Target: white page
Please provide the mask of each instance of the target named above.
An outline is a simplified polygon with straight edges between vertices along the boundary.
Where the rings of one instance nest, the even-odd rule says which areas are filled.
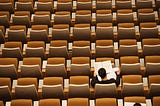
[[[126,102],[125,101],[124,106],[132,106],[136,103],[134,102]],[[141,103],[140,102],[141,106],[146,106],[146,104],[145,103]]]

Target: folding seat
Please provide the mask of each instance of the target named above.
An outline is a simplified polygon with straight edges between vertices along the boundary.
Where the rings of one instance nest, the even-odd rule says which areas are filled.
[[[96,3],[96,10],[110,9],[112,9],[112,0],[97,0]]]
[[[67,77],[66,65],[65,58],[61,57],[56,57],[58,58],[55,57],[53,58],[48,58],[47,61],[46,69],[45,73],[46,77],[60,77],[67,78]]]
[[[4,57],[17,58],[18,60],[22,60],[23,56],[22,49],[22,43],[17,41],[18,42],[15,41],[11,41],[13,42],[5,42],[4,47],[3,49],[2,47],[2,57]]]
[[[139,23],[146,22],[155,22],[155,14],[153,9],[152,8],[148,8],[146,9],[139,9],[137,10],[138,14],[137,12],[138,16],[138,21]]]
[[[0,94],[0,100],[7,101],[11,100],[12,96],[11,91],[12,87],[11,89],[11,79],[6,77],[4,78],[0,77],[0,92],[1,96]]]
[[[159,92],[160,86],[160,75],[150,75],[148,76],[149,88],[149,95],[151,98],[155,96],[160,96],[160,90]]]
[[[52,34],[52,39],[55,40],[65,40],[70,41],[70,29],[68,28],[70,28],[68,24],[56,24],[58,25],[53,25]]]
[[[118,22],[116,23],[134,23],[134,18],[133,11],[130,9],[124,9],[120,10],[117,10],[117,16],[115,17],[117,17],[116,21]]]
[[[30,32],[30,41],[40,41],[49,42],[49,37],[48,34],[49,36],[48,26],[46,25],[32,25]]]
[[[0,44],[3,44],[5,41],[5,27],[4,26],[0,26]]]
[[[141,69],[140,62],[139,61],[139,57],[137,56],[123,56],[121,57],[120,58],[120,65],[121,75],[141,75],[142,74]]]
[[[37,88],[38,90],[38,82],[37,78],[18,78],[17,81],[17,85],[15,87],[15,98],[18,99],[27,99],[38,100],[39,98]]]
[[[30,99],[15,99],[11,100],[11,106],[33,106],[32,100]]]
[[[57,11],[68,11],[72,12],[72,0],[57,0]]]
[[[76,24],[80,24],[85,23],[92,24],[92,15],[90,10],[78,10],[76,11],[75,22]]]
[[[67,102],[68,105],[66,106],[89,106],[89,102],[88,98],[69,98]]]
[[[145,23],[140,23],[140,37],[141,39],[148,38],[157,38],[159,36],[158,32],[159,34],[157,24],[156,22],[143,22]]]
[[[160,0],[156,0],[155,2],[156,8],[157,11],[160,7]]]
[[[70,76],[69,83],[72,84],[90,84],[90,81],[88,76]]]
[[[30,11],[31,14],[34,13],[34,1],[32,0],[18,0],[18,2],[16,2],[16,10],[19,11]]]
[[[2,25],[8,28],[10,25],[10,13],[7,11],[1,11],[0,14],[0,25]]]
[[[43,79],[42,92],[42,97],[45,98],[55,98],[64,99],[63,83],[63,78],[61,77],[46,77]]]
[[[68,11],[57,11],[56,13],[55,11],[54,20],[54,24],[67,24],[71,25],[71,13]],[[53,27],[54,27],[54,26],[53,25]]]
[[[137,41],[134,39],[122,39],[124,40],[119,40],[119,56],[138,56],[138,48]]]
[[[37,11],[50,11],[52,14],[54,9],[54,4],[53,0],[38,0],[37,5]]]
[[[117,10],[124,9],[132,9],[132,1],[130,0],[116,0],[115,5]]]
[[[144,96],[144,88],[143,83],[123,83],[122,90],[122,95],[123,97],[134,96]]]
[[[17,71],[18,67],[18,62],[17,58],[0,58],[0,77],[8,77],[14,79],[18,77]]]
[[[91,57],[90,46],[90,41],[73,41],[72,53],[72,57]],[[80,51],[82,52],[79,52]]]
[[[136,39],[136,33],[134,23],[119,23],[118,25],[117,34],[118,32],[117,36],[118,40],[123,39]]]
[[[3,101],[0,101],[0,106],[4,106],[4,105]]]
[[[50,42],[49,55],[49,57],[63,57],[67,59],[69,57],[68,52],[68,48],[67,50],[68,44],[66,40],[54,40]]]
[[[8,12],[13,13],[14,11],[14,1],[12,0],[7,0],[3,1],[5,0],[0,0],[0,8],[1,6],[0,11],[10,11]]]
[[[118,106],[118,104],[116,98],[96,98],[95,102],[95,106]]]
[[[31,27],[31,20],[30,11],[15,11],[14,14],[13,18],[12,16],[13,20],[12,18],[13,24],[14,25],[25,25],[27,27]]]
[[[112,23],[97,23],[96,28],[96,40],[99,40],[110,39],[114,40],[114,36],[113,27]]]
[[[33,17],[33,23],[39,25],[45,25],[52,26],[51,17],[51,13],[48,11],[39,11],[35,12],[35,13]]]
[[[154,8],[152,6],[152,2],[154,1],[151,0],[137,0],[136,3],[136,9],[150,8]]]
[[[154,98],[153,96],[152,102],[153,106],[159,106],[160,104],[160,96],[155,96]]]
[[[91,75],[90,68],[90,58],[88,57],[72,57],[71,62],[70,72],[70,76],[90,76]]]
[[[143,39],[142,42],[142,48],[143,52],[142,50],[143,56],[159,55],[160,55],[160,51],[159,53],[160,49],[160,39],[156,38],[149,38],[147,39]]]
[[[27,43],[27,47],[25,51],[26,54],[24,55],[27,57],[41,57],[42,59],[46,59],[45,48],[45,42],[41,41],[30,41],[28,42]]]
[[[95,92],[94,90],[95,94],[95,98],[116,98],[117,96],[117,92],[115,83],[110,83],[112,84],[96,84],[95,87]]]
[[[8,31],[8,41],[21,41],[22,43],[26,43],[27,41],[27,34],[26,36],[27,32],[26,26],[22,25],[16,25],[14,26],[10,26],[9,30]]]
[[[108,9],[109,10],[96,10],[96,21],[97,25],[99,23],[112,23],[113,22],[113,18],[112,11]]]
[[[52,105],[57,106],[61,106],[60,100],[58,99],[40,99],[39,102],[39,106],[54,106]]]
[[[142,83],[142,76],[140,75],[123,75],[122,78],[122,85],[123,87],[123,83],[134,83],[132,84],[137,83]]]
[[[149,75],[160,75],[160,73],[158,69],[159,69],[160,65],[160,56],[145,56],[145,61],[146,73],[147,77]]]
[[[74,41],[79,40],[86,40],[90,41],[91,39],[91,31],[90,24],[75,24],[73,28],[73,39]]]
[[[69,95],[68,93],[69,98],[89,98],[90,95],[89,84],[69,84]],[[82,105],[82,104],[81,103],[81,105]]]
[[[42,77],[41,65],[42,63],[41,58],[35,57],[30,58],[32,57],[28,58],[23,58],[23,63],[20,67],[21,72],[20,73],[21,77],[31,77],[42,78],[43,76]]]
[[[95,54],[96,58],[99,57],[114,57],[114,52],[113,41],[111,40],[96,40],[96,50]]]
[[[127,103],[135,103],[146,104],[146,97],[142,96],[132,96],[130,97],[124,97],[124,106],[127,106]]]
[[[92,10],[92,1],[90,0],[77,0],[77,2],[76,9],[79,10]]]

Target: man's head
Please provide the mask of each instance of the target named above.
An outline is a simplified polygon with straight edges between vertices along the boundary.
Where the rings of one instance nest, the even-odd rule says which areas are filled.
[[[141,104],[140,103],[136,103],[132,106],[141,106]]]
[[[99,76],[103,79],[104,78],[106,77],[106,70],[104,68],[100,68],[98,71]]]

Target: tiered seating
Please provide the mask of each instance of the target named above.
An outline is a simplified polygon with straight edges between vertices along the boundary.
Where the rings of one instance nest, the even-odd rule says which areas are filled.
[[[159,33],[160,17],[160,0],[0,0],[0,106],[5,106],[9,101],[11,106],[33,106],[37,101],[39,106],[46,106],[48,105],[63,106],[65,102],[67,106],[87,106],[92,105],[92,100],[95,106],[103,106],[107,105],[114,106],[126,106],[125,102],[130,102],[145,103],[149,106],[159,106],[160,104],[160,54],[160,37]],[[121,83],[118,87],[114,84],[96,84],[95,88],[91,87],[90,80],[94,74],[94,62],[103,61],[107,60],[111,60],[113,67],[119,67],[121,79]]]

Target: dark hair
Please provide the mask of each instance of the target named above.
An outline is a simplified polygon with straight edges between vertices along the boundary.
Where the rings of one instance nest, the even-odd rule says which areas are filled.
[[[98,71],[99,76],[102,78],[106,77],[106,70],[104,68],[100,68]]]
[[[132,106],[141,106],[141,104],[140,103],[136,103]]]

